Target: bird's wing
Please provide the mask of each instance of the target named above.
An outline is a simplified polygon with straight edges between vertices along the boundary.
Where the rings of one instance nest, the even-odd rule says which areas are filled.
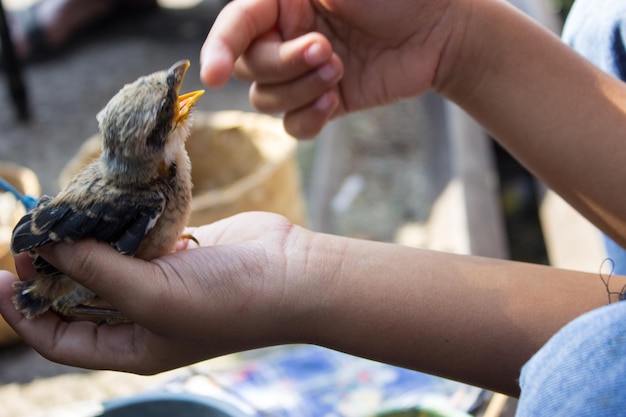
[[[158,191],[136,192],[115,190],[115,192],[89,193],[81,199],[58,198],[41,203],[38,207],[23,217],[13,231],[12,244],[11,248],[14,254],[36,248],[52,242],[67,241],[71,242],[82,238],[89,237],[108,242],[123,254],[133,255],[147,232],[152,228],[163,211],[165,204],[165,197]]]

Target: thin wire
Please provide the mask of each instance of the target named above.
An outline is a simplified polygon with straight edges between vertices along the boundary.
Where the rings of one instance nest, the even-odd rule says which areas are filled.
[[[619,301],[622,301],[626,299],[626,285],[623,286],[619,292],[611,291],[609,287],[610,281],[612,277],[615,270],[615,264],[613,260],[607,257],[602,263],[600,267],[600,271],[599,275],[606,289],[607,293],[608,300],[608,304],[612,304],[611,296],[617,296]],[[606,264],[610,264],[610,270],[605,278],[604,270]]]

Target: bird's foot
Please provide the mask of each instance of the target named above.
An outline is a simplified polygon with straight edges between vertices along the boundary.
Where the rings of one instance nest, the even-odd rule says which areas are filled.
[[[184,239],[193,241],[197,246],[200,246],[200,244],[198,240],[191,234],[183,234],[181,237],[182,240],[184,240]]]
[[[115,325],[131,323],[131,321],[120,312],[116,310],[80,305],[62,309],[63,311],[56,310],[61,314],[68,317],[83,318],[87,318],[94,319],[103,324]]]
[[[193,241],[197,246],[201,246],[198,240],[191,234],[183,234],[179,239],[176,244],[175,249],[176,252],[188,249],[188,245],[189,241]]]

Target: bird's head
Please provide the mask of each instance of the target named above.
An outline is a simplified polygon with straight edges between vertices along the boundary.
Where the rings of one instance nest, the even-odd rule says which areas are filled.
[[[105,165],[123,175],[130,175],[134,171],[158,170],[170,166],[184,149],[184,144],[189,134],[190,122],[189,114],[192,107],[205,90],[199,90],[186,94],[180,95],[180,89],[186,72],[190,64],[187,59],[176,63],[166,70],[141,77],[132,83],[125,85],[108,103],[97,117],[102,138],[103,158]]]

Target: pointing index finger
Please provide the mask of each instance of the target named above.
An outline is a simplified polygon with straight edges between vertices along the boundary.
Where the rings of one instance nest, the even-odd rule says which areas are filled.
[[[203,83],[210,87],[219,87],[225,84],[232,74],[235,62],[255,39],[272,29],[276,25],[279,13],[278,0],[237,0],[226,5],[218,16],[202,48],[200,56],[201,70],[200,76]]]

